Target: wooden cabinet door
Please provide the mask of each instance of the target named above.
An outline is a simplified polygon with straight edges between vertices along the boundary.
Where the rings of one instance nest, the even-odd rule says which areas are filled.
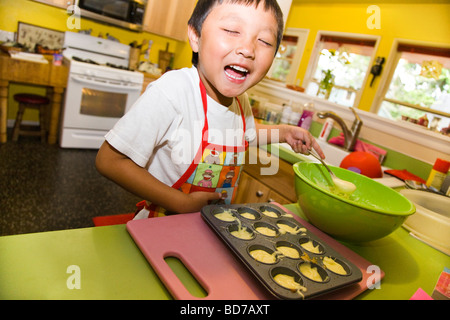
[[[242,172],[239,183],[238,192],[235,201],[236,204],[249,203],[253,203],[266,202],[269,196],[271,190],[266,186],[246,173]]]
[[[293,202],[289,200],[278,193],[272,190],[269,193],[267,201],[270,202],[276,202],[283,205],[292,203]]]
[[[67,9],[69,6],[77,4],[75,3],[76,1],[74,0],[33,0],[33,1],[42,3],[57,7],[65,9]]]
[[[197,1],[195,0],[148,0],[144,19],[143,28],[145,31],[182,41],[187,41],[187,24]]]

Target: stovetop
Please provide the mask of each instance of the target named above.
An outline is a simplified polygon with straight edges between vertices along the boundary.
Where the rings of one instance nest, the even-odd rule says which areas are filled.
[[[88,64],[97,65],[101,66],[102,64],[99,63],[91,59],[84,59],[73,55],[72,60],[80,62],[83,62]],[[125,70],[130,71],[134,71],[127,67],[113,64],[109,62],[108,62],[102,66],[110,67],[111,68]]]
[[[142,85],[144,81],[144,77],[143,73],[137,71],[133,71],[122,68],[114,68],[110,66],[98,64],[99,63],[91,63],[74,59],[66,59],[66,63],[70,64],[70,69],[69,74],[79,77],[89,79],[103,79],[109,81],[115,81],[127,83],[132,83],[138,85]]]
[[[98,78],[128,82],[132,82],[136,84],[142,84],[144,80],[143,74],[139,72],[130,70],[128,67],[130,47],[115,41],[99,38],[88,35],[72,32],[66,32],[65,37],[64,50],[63,55],[65,59],[70,65],[70,73],[77,76],[91,79]]]

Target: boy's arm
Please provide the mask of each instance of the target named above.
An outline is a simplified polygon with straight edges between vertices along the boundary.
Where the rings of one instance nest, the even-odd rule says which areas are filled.
[[[274,143],[288,143],[292,148],[296,152],[305,154],[309,154],[309,149],[310,151],[313,147],[324,160],[325,156],[318,143],[309,131],[299,127],[290,125],[266,125],[254,122],[255,124],[257,135],[257,141],[258,145]]]
[[[197,212],[211,200],[215,200],[220,199],[220,194],[216,193],[197,192],[197,193],[186,194],[167,185],[158,180],[145,169],[139,166],[126,156],[111,146],[108,142],[104,142],[97,155],[96,162],[97,170],[103,175],[135,195],[151,202],[159,205],[172,212],[181,213]]]

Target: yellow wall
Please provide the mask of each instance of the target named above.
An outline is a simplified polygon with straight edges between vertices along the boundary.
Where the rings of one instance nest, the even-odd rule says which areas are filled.
[[[324,1],[320,3],[309,1],[296,0],[293,4],[287,23],[287,27],[310,29],[309,36],[298,73],[297,78],[303,81],[318,30],[326,31],[347,32],[382,36],[376,56],[388,57],[395,38],[407,39],[443,43],[450,43],[450,2],[429,4],[421,3],[384,3],[384,1],[376,1],[372,3],[367,1],[352,1],[351,3],[342,1]],[[378,77],[373,86],[369,87],[370,81],[364,89],[359,108],[368,111],[370,108],[380,81]],[[367,27],[367,19],[371,16],[367,12],[367,7],[372,4],[380,6],[381,18],[381,28],[372,30]]]
[[[69,16],[65,10],[36,2],[28,0],[0,0],[0,30],[12,32],[17,32],[18,21],[61,31],[72,31],[76,32],[78,30],[69,30],[67,27],[67,20]],[[92,35],[97,36],[100,32],[104,35],[108,33],[118,39],[121,43],[128,44],[135,40],[140,43],[145,39],[154,41],[150,54],[150,61],[154,63],[158,63],[159,50],[165,50],[167,42],[170,44],[169,51],[175,53],[174,64],[174,68],[191,67],[191,50],[188,42],[182,42],[145,32],[139,33],[130,31],[120,28],[106,25],[82,18],[81,21],[81,29],[92,29]],[[40,88],[35,88],[18,86],[14,84],[10,86],[10,93],[8,113],[8,119],[15,119],[17,110],[17,104],[12,98],[12,94],[21,90],[41,94],[46,91]],[[28,120],[37,121],[37,115],[33,114],[26,114],[23,120]],[[145,57],[141,55],[141,61]]]
[[[77,32],[77,30],[71,30],[67,28],[67,20],[69,16],[65,10],[28,0],[0,0],[0,29],[12,32],[16,32],[19,21],[61,31],[70,31]],[[146,32],[139,33],[126,30],[118,27],[110,26],[81,18],[81,29],[92,29],[92,35],[96,36],[101,32],[104,36],[108,33],[118,39],[121,43],[128,44],[135,40],[139,43],[145,39],[154,41],[151,52],[150,58],[151,62],[157,63],[159,50],[165,50],[167,42],[171,43],[168,51],[175,52],[174,68],[178,68],[190,66],[190,54],[187,58],[184,53],[187,47],[189,54],[190,52],[189,43],[177,41]],[[141,60],[145,57],[141,55]]]
[[[367,1],[324,1],[317,3],[313,0],[294,0],[288,19],[286,27],[310,29],[310,32],[297,77],[303,81],[317,32],[321,30],[357,33],[382,36],[376,56],[388,57],[394,38],[398,38],[445,43],[450,43],[450,3],[435,3],[431,4],[417,3],[384,3],[384,1],[374,2],[381,8],[381,29],[369,29],[366,22],[370,15],[366,13],[367,8],[371,3]],[[17,25],[19,21],[62,31],[68,31],[66,23],[68,16],[65,10],[28,0],[0,0],[0,29],[13,32],[17,31]],[[191,50],[188,43],[173,40],[146,32],[140,33],[133,32],[120,28],[97,23],[86,19],[81,19],[81,29],[92,29],[95,36],[100,33],[104,34],[108,33],[119,39],[121,43],[128,44],[135,40],[139,42],[145,39],[154,41],[151,52],[150,61],[157,63],[159,50],[164,50],[168,41],[170,45],[170,51],[175,53],[174,67],[179,68],[191,66]],[[364,89],[359,108],[369,110],[379,85],[379,77],[372,88],[368,84]],[[15,118],[15,107],[14,102],[10,101],[9,119]]]

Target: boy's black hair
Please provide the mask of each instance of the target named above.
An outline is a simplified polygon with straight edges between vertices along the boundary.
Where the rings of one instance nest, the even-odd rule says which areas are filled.
[[[188,25],[193,27],[199,37],[200,36],[203,24],[209,14],[215,5],[224,3],[225,2],[234,4],[237,3],[242,3],[249,6],[253,4],[256,8],[263,1],[265,10],[271,10],[274,14],[278,24],[277,41],[276,51],[277,51],[282,39],[284,29],[284,25],[283,14],[276,0],[199,0],[188,22]],[[195,67],[198,63],[198,53],[193,52],[192,62]]]

